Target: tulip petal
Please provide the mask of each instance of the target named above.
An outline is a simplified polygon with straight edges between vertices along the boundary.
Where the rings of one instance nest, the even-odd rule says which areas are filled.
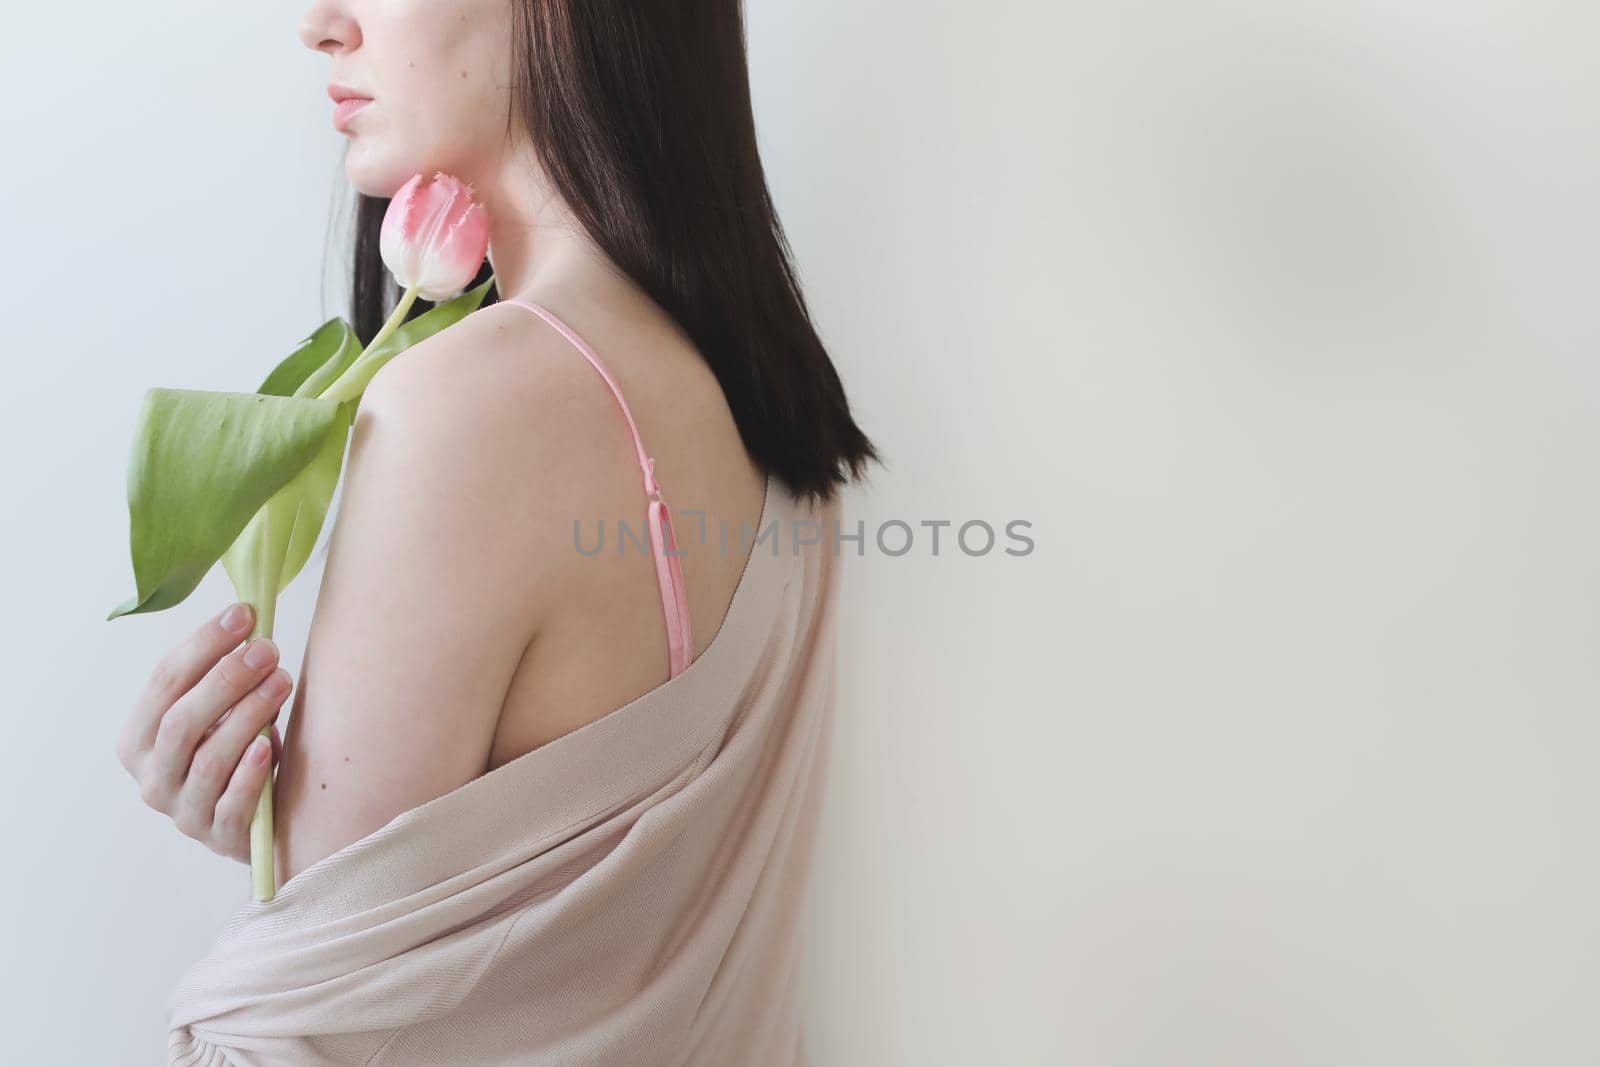
[[[403,289],[415,286],[421,298],[436,302],[461,292],[474,279],[488,251],[488,222],[486,209],[472,199],[473,186],[443,172],[437,172],[428,180],[416,174],[393,197],[381,231],[380,250],[385,263]]]
[[[396,191],[386,211],[380,230],[380,258],[403,287],[408,287],[415,271],[407,260],[408,248],[413,244],[412,237],[416,223],[418,190],[423,180],[423,174],[417,173]]]

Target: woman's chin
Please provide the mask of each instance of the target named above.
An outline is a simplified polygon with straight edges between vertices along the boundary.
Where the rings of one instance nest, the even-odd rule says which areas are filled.
[[[390,198],[417,172],[416,168],[394,164],[393,160],[386,157],[381,158],[358,138],[349,145],[344,162],[346,176],[351,186],[364,195],[381,198]]]

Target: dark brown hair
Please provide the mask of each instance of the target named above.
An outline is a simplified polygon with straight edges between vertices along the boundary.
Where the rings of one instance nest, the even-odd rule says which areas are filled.
[[[517,0],[513,5],[513,105],[506,122],[522,121],[549,180],[601,250],[675,320],[693,341],[720,383],[746,448],[759,467],[778,476],[797,498],[825,499],[881,457],[851,415],[841,381],[812,323],[759,159],[750,95],[741,0],[697,0],[673,5],[634,0]],[[357,194],[352,253],[352,323],[365,344],[397,304],[401,293],[379,258],[379,231],[389,200]],[[418,298],[408,319],[434,305]],[[487,261],[473,285],[491,275]]]

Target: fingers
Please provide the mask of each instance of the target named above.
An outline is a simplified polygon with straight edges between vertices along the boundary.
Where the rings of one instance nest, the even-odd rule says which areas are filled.
[[[250,745],[259,738],[264,754],[272,753],[273,721],[293,685],[288,672],[280,668],[236,704],[224,720],[196,750],[171,813],[175,824],[188,836],[228,838],[224,827],[215,825],[223,798],[242,773],[247,789],[255,767],[246,757]],[[249,811],[243,813],[247,829],[250,816]],[[253,807],[259,788],[248,802]],[[270,769],[270,758],[262,762]],[[229,815],[240,815],[236,807]]]
[[[160,719],[153,748],[141,775],[157,795],[176,799],[192,770],[192,763],[206,733],[229,709],[245,700],[270,674],[277,661],[277,648],[270,639],[259,638],[226,654],[190,689],[179,698]],[[231,762],[225,770],[211,769],[221,782],[232,769]],[[256,719],[246,731],[246,737],[262,724]],[[241,740],[234,754],[244,746]],[[231,721],[238,716],[226,715]],[[234,737],[239,728],[235,723]]]
[[[243,862],[250,862],[249,830],[263,789],[275,761],[268,755],[270,745],[253,741],[247,748],[244,756],[236,765],[225,789],[214,805],[212,832],[222,842],[227,854]]]
[[[249,633],[254,621],[254,610],[247,604],[236,604],[214,615],[157,663],[137,698],[117,747],[119,758],[128,769],[133,770],[137,755],[153,747],[162,718],[169,708]],[[228,617],[234,607],[241,609]],[[224,626],[225,617],[230,625]]]

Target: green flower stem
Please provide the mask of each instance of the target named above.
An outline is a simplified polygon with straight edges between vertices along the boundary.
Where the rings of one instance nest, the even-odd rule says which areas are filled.
[[[251,605],[256,621],[249,639],[271,638],[274,630],[276,605],[286,545],[274,543],[267,534],[255,534],[252,557],[243,569],[244,576],[236,592],[241,600]],[[273,813],[274,771],[269,758],[269,766],[250,826],[251,877],[253,898],[259,902],[272,901],[276,891],[274,824]],[[269,499],[254,521],[265,523],[261,529],[269,533],[274,528],[264,513],[274,502]],[[268,721],[257,734],[270,740],[274,721]]]
[[[250,845],[252,893],[254,900],[261,902],[273,900],[276,890],[273,807],[274,767],[269,756],[268,772],[250,826]],[[275,617],[276,593],[265,596],[258,596],[250,601],[257,621],[251,633],[251,640],[261,637],[271,638]],[[270,745],[274,722],[268,721],[257,735],[266,737]]]
[[[271,543],[274,526],[264,513],[254,520],[266,524],[256,538],[257,546],[246,566],[240,598],[254,607],[257,621],[251,638],[272,637],[276,603],[287,545]],[[404,291],[398,304],[374,338],[320,397],[342,401],[357,400],[378,370],[396,353],[379,355],[379,350],[404,320],[418,296],[418,286],[410,286]],[[265,780],[250,825],[251,882],[253,898],[260,903],[272,900],[276,893],[273,799],[275,767],[271,767]],[[270,740],[273,724],[269,721],[258,734]],[[269,500],[262,509],[270,508],[274,502]]]
[[[373,355],[404,320],[418,293],[418,287],[414,285],[405,290],[395,309],[378,333],[339,378],[320,394],[320,398],[347,401],[358,398],[377,371],[397,353],[380,356]]]

